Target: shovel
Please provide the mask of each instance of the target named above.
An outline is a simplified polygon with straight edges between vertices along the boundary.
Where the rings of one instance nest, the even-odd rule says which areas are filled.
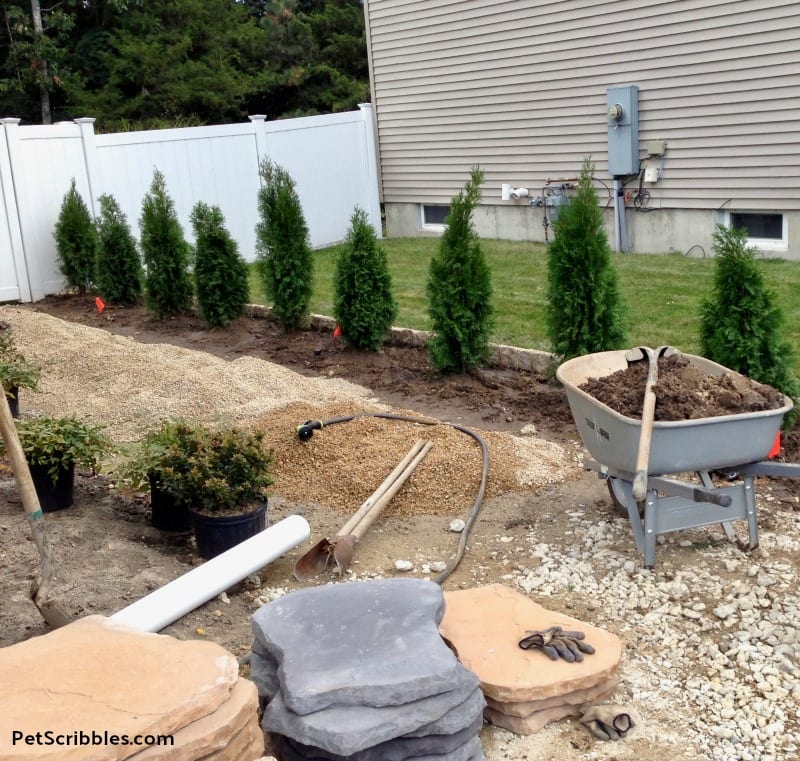
[[[333,559],[340,575],[348,568],[352,560],[357,542],[427,454],[433,444],[418,439],[403,459],[349,520],[342,527],[333,539],[323,538],[296,561],[293,574],[297,580],[304,581],[310,579],[327,569]]]
[[[647,490],[648,466],[656,401],[656,395],[654,390],[658,376],[658,358],[669,356],[677,351],[674,347],[662,346],[654,351],[648,347],[639,347],[632,349],[625,354],[629,363],[647,359],[649,364],[644,396],[640,435],[632,493],[633,498],[638,502],[644,501]]]
[[[45,621],[52,627],[57,628],[70,622],[72,618],[57,602],[51,595],[51,590],[56,574],[56,561],[52,547],[45,532],[44,517],[30,473],[29,466],[20,442],[11,412],[5,395],[0,388],[0,431],[25,511],[42,564],[42,572],[34,581],[31,591],[31,597]]]

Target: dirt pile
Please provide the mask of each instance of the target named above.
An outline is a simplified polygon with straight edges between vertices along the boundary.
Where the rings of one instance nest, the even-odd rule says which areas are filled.
[[[710,375],[681,355],[675,354],[658,360],[658,379],[655,388],[656,400],[655,421],[678,421],[778,409],[784,405],[784,397],[779,391],[734,372],[729,372],[717,377]],[[594,378],[579,386],[582,390],[623,415],[637,419],[641,417],[648,370],[648,362],[635,362],[625,369],[600,378]]]

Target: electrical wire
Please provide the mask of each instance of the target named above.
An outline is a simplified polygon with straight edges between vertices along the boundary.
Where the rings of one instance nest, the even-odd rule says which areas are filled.
[[[459,424],[394,413],[372,413],[366,412],[334,418],[324,421],[307,421],[297,426],[296,430],[301,440],[308,440],[315,430],[319,430],[332,425],[348,422],[361,418],[370,417],[395,420],[433,426],[444,425],[466,434],[475,440],[481,448],[482,460],[482,474],[478,491],[462,531],[455,557],[442,573],[435,577],[433,581],[441,586],[457,567],[463,557],[466,547],[467,539],[480,511],[488,480],[489,466],[489,454],[488,447],[484,439],[476,432]]]

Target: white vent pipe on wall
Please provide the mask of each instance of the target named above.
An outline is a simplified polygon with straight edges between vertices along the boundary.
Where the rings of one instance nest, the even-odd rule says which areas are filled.
[[[157,632],[263,567],[310,537],[309,523],[300,515],[291,515],[270,527],[190,571],[111,616],[111,620],[145,632]]]

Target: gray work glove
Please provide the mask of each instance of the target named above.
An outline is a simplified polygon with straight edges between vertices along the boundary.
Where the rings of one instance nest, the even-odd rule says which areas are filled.
[[[601,740],[619,740],[635,725],[625,707],[617,704],[606,704],[591,707],[584,711],[578,722],[583,725],[597,738]]]
[[[586,642],[584,633],[579,631],[565,631],[559,626],[552,626],[547,629],[539,631],[526,631],[527,636],[519,642],[519,647],[523,649],[540,649],[552,660],[556,660],[560,657],[569,662],[579,662],[583,660],[583,653],[591,654],[595,652],[594,648]]]

